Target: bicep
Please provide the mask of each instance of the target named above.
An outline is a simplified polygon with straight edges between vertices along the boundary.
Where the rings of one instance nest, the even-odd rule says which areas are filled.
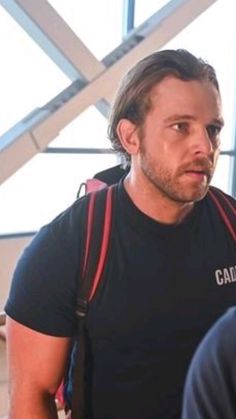
[[[56,337],[40,333],[25,326],[8,317],[7,320],[7,348],[10,388],[14,391],[14,386],[29,387],[33,390],[34,388],[54,395],[60,383],[65,372],[70,348],[70,338],[64,337]]]

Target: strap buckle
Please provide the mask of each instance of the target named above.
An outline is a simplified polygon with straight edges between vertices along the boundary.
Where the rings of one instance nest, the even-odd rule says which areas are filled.
[[[84,318],[86,316],[88,309],[88,301],[79,297],[78,296],[77,300],[76,315],[80,318]]]

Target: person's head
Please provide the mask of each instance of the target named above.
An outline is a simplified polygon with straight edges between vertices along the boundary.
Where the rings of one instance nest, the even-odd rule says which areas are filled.
[[[130,120],[138,129],[142,128],[146,115],[150,111],[152,104],[150,94],[152,88],[161,82],[166,76],[173,76],[181,80],[186,81],[192,80],[205,81],[212,83],[219,92],[219,87],[218,82],[214,68],[201,59],[199,59],[186,50],[182,49],[176,50],[164,50],[155,52],[139,61],[134,67],[129,70],[122,80],[112,107],[109,120],[108,135],[114,150],[124,156],[127,162],[130,161],[130,156],[124,148],[121,142],[117,131],[117,127],[120,120],[124,118]]]
[[[163,50],[146,57],[136,64],[127,74],[122,81],[112,108],[108,133],[114,150],[124,155],[127,161],[135,162],[141,173],[157,188],[177,201],[190,201],[202,198],[206,192],[214,170],[219,151],[219,132],[222,125],[219,86],[213,67],[185,50]]]

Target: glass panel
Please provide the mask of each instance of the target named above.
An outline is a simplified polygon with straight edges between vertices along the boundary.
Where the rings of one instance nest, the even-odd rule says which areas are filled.
[[[70,147],[107,148],[111,148],[110,142],[107,137],[107,120],[96,108],[91,106],[63,129],[60,134],[55,140],[50,143],[49,147]]]
[[[0,187],[0,203],[1,207],[0,234],[36,230],[43,224],[47,222],[69,205],[75,199],[78,188],[81,182],[95,173],[117,163],[116,155],[63,155],[41,154],[34,158]],[[2,98],[0,108],[1,113],[0,134],[35,108],[44,104],[70,83],[66,77],[5,11],[0,8],[0,36],[8,41],[5,50],[1,43],[2,61],[0,84]],[[187,48],[195,54],[208,60],[216,69],[221,86],[226,124],[222,136],[224,150],[232,147],[232,133],[234,116],[235,90],[235,48],[234,43],[236,28],[233,21],[234,13],[231,0],[219,0],[210,8],[169,43],[164,48]],[[94,2],[88,1],[81,6],[80,2],[51,0],[51,3],[57,5],[63,15],[70,14],[74,25],[84,32],[84,40],[97,57],[103,57],[120,42],[121,36],[122,0],[116,2],[106,1]],[[99,113],[95,107],[91,106],[61,132],[60,136],[49,145],[59,147],[111,147],[107,137],[107,120]],[[232,160],[229,156],[220,156],[213,183],[227,192],[229,189],[229,179]],[[149,2],[143,2],[143,13],[147,13],[145,18],[155,12]],[[75,8],[80,4],[80,13],[75,13]],[[222,21],[228,23],[222,31]],[[199,27],[201,31],[201,41],[199,41]],[[142,14],[140,1],[140,17]],[[108,18],[107,12],[112,15]]]
[[[28,114],[33,110],[43,105],[62,90],[70,84],[69,80],[42,50],[37,45],[6,11],[1,5],[0,8],[0,38],[2,41],[0,46],[1,60],[1,66],[0,89],[1,94],[0,107],[0,136],[13,125]]]
[[[75,200],[80,184],[88,178],[93,177],[95,173],[118,164],[116,155],[89,155],[85,154],[81,155],[61,155],[39,154],[30,161],[26,165],[3,184],[0,188],[1,215],[0,220],[0,234],[19,232],[35,231],[53,218],[67,207]],[[218,187],[227,192],[229,191],[228,179],[230,171],[231,157],[224,155],[219,158],[216,171],[212,181],[213,185]]]
[[[120,44],[122,40],[122,29],[123,7],[123,0],[112,1],[110,0],[101,0],[97,1],[91,0],[87,0],[83,2],[72,0],[63,1],[57,0],[50,0],[49,2],[54,8],[63,18],[69,25],[77,35],[81,39],[97,58],[101,60],[105,56]]]
[[[68,206],[75,200],[80,184],[98,172],[117,164],[117,158],[115,154],[107,155],[60,155],[40,154],[35,157],[3,184],[0,188],[1,215],[0,220],[0,234],[16,232],[36,231],[41,226],[49,221]]]
[[[169,2],[169,0],[136,0],[135,5],[135,27],[139,26],[142,23]]]
[[[221,189],[227,193],[230,193],[230,186],[229,182],[231,169],[232,159],[233,158],[227,155],[220,155],[217,165],[215,173],[212,180],[212,185],[217,187]]]
[[[233,123],[235,118],[235,87],[236,61],[235,46],[236,32],[234,4],[231,0],[219,0],[196,19],[185,29],[169,42],[163,49],[174,48],[186,48],[194,54],[201,57],[209,62],[216,70],[221,90],[223,106],[223,113],[225,121],[225,126],[222,135],[222,150],[228,150],[232,148],[234,137],[234,127]]]

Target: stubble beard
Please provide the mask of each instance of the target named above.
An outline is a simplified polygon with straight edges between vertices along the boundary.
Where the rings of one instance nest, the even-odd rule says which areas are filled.
[[[175,174],[171,172],[168,168],[164,167],[157,163],[143,150],[140,156],[140,163],[143,174],[146,178],[155,188],[161,196],[173,202],[181,204],[188,203],[196,202],[204,198],[209,188],[211,177],[209,176],[206,183],[204,184],[187,185],[183,182],[181,182],[181,178],[183,178],[183,173],[180,172]]]

